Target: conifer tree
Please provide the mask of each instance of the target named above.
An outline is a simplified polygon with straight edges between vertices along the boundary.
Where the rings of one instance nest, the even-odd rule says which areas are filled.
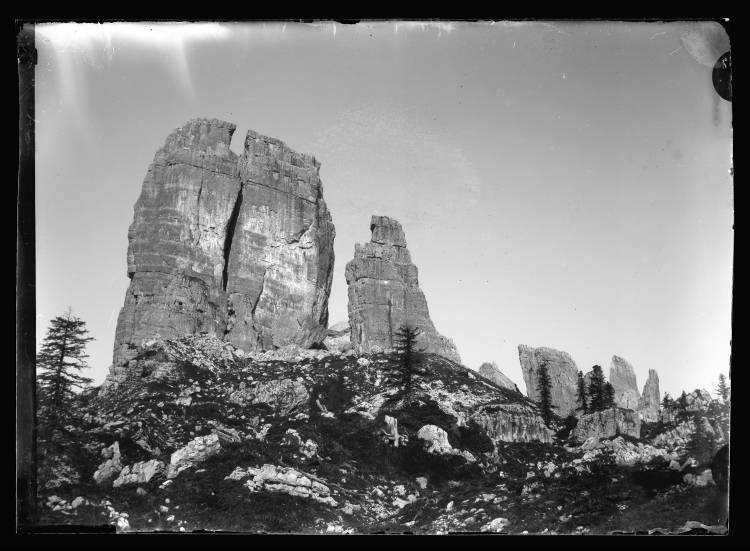
[[[546,363],[539,366],[538,373],[537,390],[539,394],[539,405],[542,417],[546,425],[549,426],[552,419],[552,408],[554,407],[551,402],[551,382]]]
[[[601,366],[595,364],[592,368],[592,373],[588,387],[587,392],[589,399],[589,411],[595,412],[605,409],[604,402],[604,390],[605,380]]]
[[[688,404],[687,393],[683,390],[680,396],[676,402],[676,410],[677,408],[676,416],[679,421],[683,421],[688,419],[689,415],[687,408]]]
[[[671,410],[674,406],[674,401],[669,394],[665,392],[664,395],[662,402],[662,408],[666,411],[667,411]]]
[[[83,389],[93,380],[80,374],[83,369],[89,367],[86,360],[88,356],[85,352],[86,344],[94,339],[88,335],[85,322],[76,316],[68,309],[62,316],[58,316],[51,320],[49,329],[36,358],[38,396],[40,423],[46,423],[50,429],[57,428],[75,397],[75,389]]]
[[[730,389],[727,383],[725,375],[723,373],[719,375],[719,382],[717,388],[717,393],[724,403],[728,403],[730,393]]]
[[[577,389],[577,394],[576,398],[577,402],[577,406],[576,411],[579,411],[584,414],[588,413],[589,410],[587,400],[586,391],[586,387],[582,371],[578,370]]]
[[[398,385],[406,396],[410,395],[413,388],[413,384],[417,376],[424,375],[425,373],[421,366],[422,360],[422,352],[417,343],[417,337],[421,334],[421,330],[417,327],[406,324],[401,326],[394,335],[394,348],[399,357],[397,364],[392,368],[388,374],[388,380]]]
[[[602,408],[604,409],[611,408],[615,407],[615,391],[613,385],[609,382],[605,382],[603,389]]]

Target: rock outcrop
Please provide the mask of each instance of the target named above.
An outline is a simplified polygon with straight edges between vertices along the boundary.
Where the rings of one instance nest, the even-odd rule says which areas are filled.
[[[131,466],[127,466],[123,468],[118,477],[113,483],[113,487],[117,488],[123,485],[143,484],[147,483],[155,476],[164,472],[165,466],[163,462],[155,459],[147,461],[139,462]]]
[[[107,383],[118,382],[129,360],[136,356],[143,342],[156,336],[171,338],[203,333],[225,339],[245,351],[266,350],[292,343],[307,347],[323,340],[328,322],[327,304],[332,279],[334,228],[323,197],[319,173],[320,164],[313,157],[294,152],[281,141],[248,131],[241,157],[230,151],[230,141],[236,125],[218,120],[196,119],[175,130],[156,154],[148,170],[128,234],[127,274],[131,281],[117,323],[112,371]]]
[[[347,264],[345,273],[349,298],[348,307],[352,346],[360,353],[371,353],[392,350],[394,345],[394,335],[403,324],[418,327],[421,331],[417,344],[427,352],[441,355],[460,364],[460,358],[453,342],[437,332],[430,318],[426,298],[419,286],[417,268],[412,262],[403,230],[399,222],[388,217],[373,215],[370,225],[372,234],[371,241],[363,245],[356,244],[354,258]]]
[[[625,435],[640,439],[641,418],[635,411],[622,408],[611,408],[600,411],[587,414],[580,417],[574,430],[574,437],[579,442],[585,442],[588,438],[593,438],[597,439],[614,437],[620,435]]]
[[[434,425],[425,425],[417,432],[417,437],[425,442],[428,453],[439,455],[454,455],[462,457],[468,462],[475,462],[476,460],[473,454],[465,450],[460,450],[453,448],[448,439],[447,432],[443,429]]]
[[[284,467],[271,464],[265,464],[261,467],[243,469],[239,466],[225,479],[236,480],[248,479],[244,484],[251,492],[267,491],[285,493],[294,496],[308,498],[321,503],[335,507],[339,504],[332,498],[330,489],[322,480],[310,474],[302,472],[290,467]]]
[[[177,476],[183,471],[191,467],[196,464],[204,461],[209,457],[218,453],[221,448],[218,435],[214,434],[198,437],[189,442],[187,445],[177,450],[171,455],[170,462],[167,468],[167,477],[171,479]]]
[[[528,442],[537,441],[545,443],[552,443],[553,433],[545,424],[538,412],[531,406],[519,404],[491,404],[483,406],[479,406],[470,418],[483,428],[488,437],[495,443],[500,442]]]
[[[578,367],[568,353],[545,347],[534,348],[526,345],[518,345],[519,358],[527,391],[527,396],[534,401],[539,401],[539,393],[537,388],[539,368],[546,364],[551,383],[551,400],[555,413],[563,417],[575,412],[576,404],[577,382]]]
[[[639,407],[639,395],[636,377],[634,370],[631,364],[621,357],[614,355],[611,361],[609,380],[615,391],[615,402],[618,407],[635,410]]]
[[[643,420],[653,422],[658,421],[660,408],[660,394],[658,373],[654,370],[650,368],[649,373],[640,398],[638,406],[639,411]]]
[[[479,375],[491,381],[501,387],[521,393],[520,391],[514,382],[500,371],[496,363],[494,362],[485,362],[480,367],[478,371]]]

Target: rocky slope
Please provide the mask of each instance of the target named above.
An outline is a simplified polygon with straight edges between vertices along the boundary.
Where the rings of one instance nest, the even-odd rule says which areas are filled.
[[[332,279],[334,228],[322,194],[318,163],[313,157],[294,152],[281,141],[248,131],[242,156],[238,157],[228,147],[236,125],[213,119],[194,119],[174,131],[156,154],[148,170],[128,234],[127,273],[131,280],[117,323],[113,363],[107,387],[124,378],[128,361],[137,355],[143,342],[156,336],[167,338],[203,333],[224,339],[247,351],[263,350],[292,343],[309,346],[324,339],[328,318],[327,303]]]
[[[417,267],[413,264],[407,246],[404,232],[399,222],[388,217],[373,215],[370,222],[371,241],[363,245],[356,243],[354,258],[347,264],[345,273],[349,298],[348,307],[352,346],[360,353],[393,350],[394,335],[402,325],[408,324],[420,329],[419,344],[425,351],[443,356],[460,364],[460,358],[453,342],[437,332],[430,317],[425,295],[419,287]]]
[[[278,350],[250,355],[211,335],[152,341],[136,357],[116,393],[86,392],[55,440],[41,443],[40,504],[44,523],[109,524],[119,531],[187,531],[204,529],[252,532],[352,533],[394,532],[443,533],[454,531],[575,534],[658,529],[669,532],[684,530],[686,521],[698,521],[707,526],[719,524],[721,490],[713,485],[704,465],[690,466],[684,450],[657,445],[674,426],[650,427],[646,436],[614,436],[602,432],[582,443],[544,427],[535,405],[518,393],[499,386],[438,355],[426,354],[427,373],[407,397],[385,377],[398,360],[393,355],[301,349],[291,344]]]

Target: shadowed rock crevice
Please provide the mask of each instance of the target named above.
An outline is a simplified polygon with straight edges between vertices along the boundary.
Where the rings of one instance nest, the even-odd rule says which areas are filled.
[[[222,289],[226,292],[228,277],[228,270],[231,247],[236,227],[237,221],[242,204],[243,199],[242,186],[240,186],[239,190],[227,227],[224,245],[224,266],[222,276]]]

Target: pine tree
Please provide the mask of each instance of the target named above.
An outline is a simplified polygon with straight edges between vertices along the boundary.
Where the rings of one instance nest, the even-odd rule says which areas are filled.
[[[688,404],[687,393],[683,390],[680,396],[676,402],[676,407],[677,411],[676,413],[676,417],[678,421],[683,421],[688,419],[689,415],[687,408]]]
[[[582,371],[578,370],[577,391],[577,406],[576,411],[579,411],[584,414],[588,413],[589,408],[588,407],[584,377]]]
[[[595,412],[605,409],[604,402],[604,389],[605,381],[601,366],[595,364],[592,368],[592,373],[588,387],[587,392],[589,399],[589,411]]]
[[[669,394],[665,392],[664,395],[662,402],[662,408],[666,411],[667,411],[671,410],[674,406],[674,401]]]
[[[717,393],[724,403],[728,403],[730,393],[730,389],[727,383],[726,378],[724,374],[719,374],[719,382],[717,388]]]
[[[546,364],[542,364],[538,370],[537,390],[539,394],[539,405],[542,417],[546,425],[549,426],[552,419],[552,408],[554,407],[551,402],[551,382]]]
[[[417,344],[417,337],[421,334],[421,330],[417,327],[409,325],[402,325],[394,335],[394,348],[399,357],[397,364],[391,369],[388,375],[388,380],[398,385],[401,389],[405,396],[409,396],[412,390],[414,381],[417,376],[424,375],[425,373],[421,366],[422,360],[422,351]]]
[[[609,382],[605,382],[603,389],[602,405],[603,409],[611,408],[615,407],[615,391],[613,385]]]
[[[93,380],[80,374],[81,370],[89,367],[86,361],[88,356],[85,352],[86,344],[93,340],[88,334],[84,321],[77,317],[69,309],[61,316],[55,317],[51,322],[45,338],[36,358],[38,396],[40,419],[40,424],[44,423],[51,429],[56,428],[69,410],[69,406],[76,396],[75,389],[83,389]]]

